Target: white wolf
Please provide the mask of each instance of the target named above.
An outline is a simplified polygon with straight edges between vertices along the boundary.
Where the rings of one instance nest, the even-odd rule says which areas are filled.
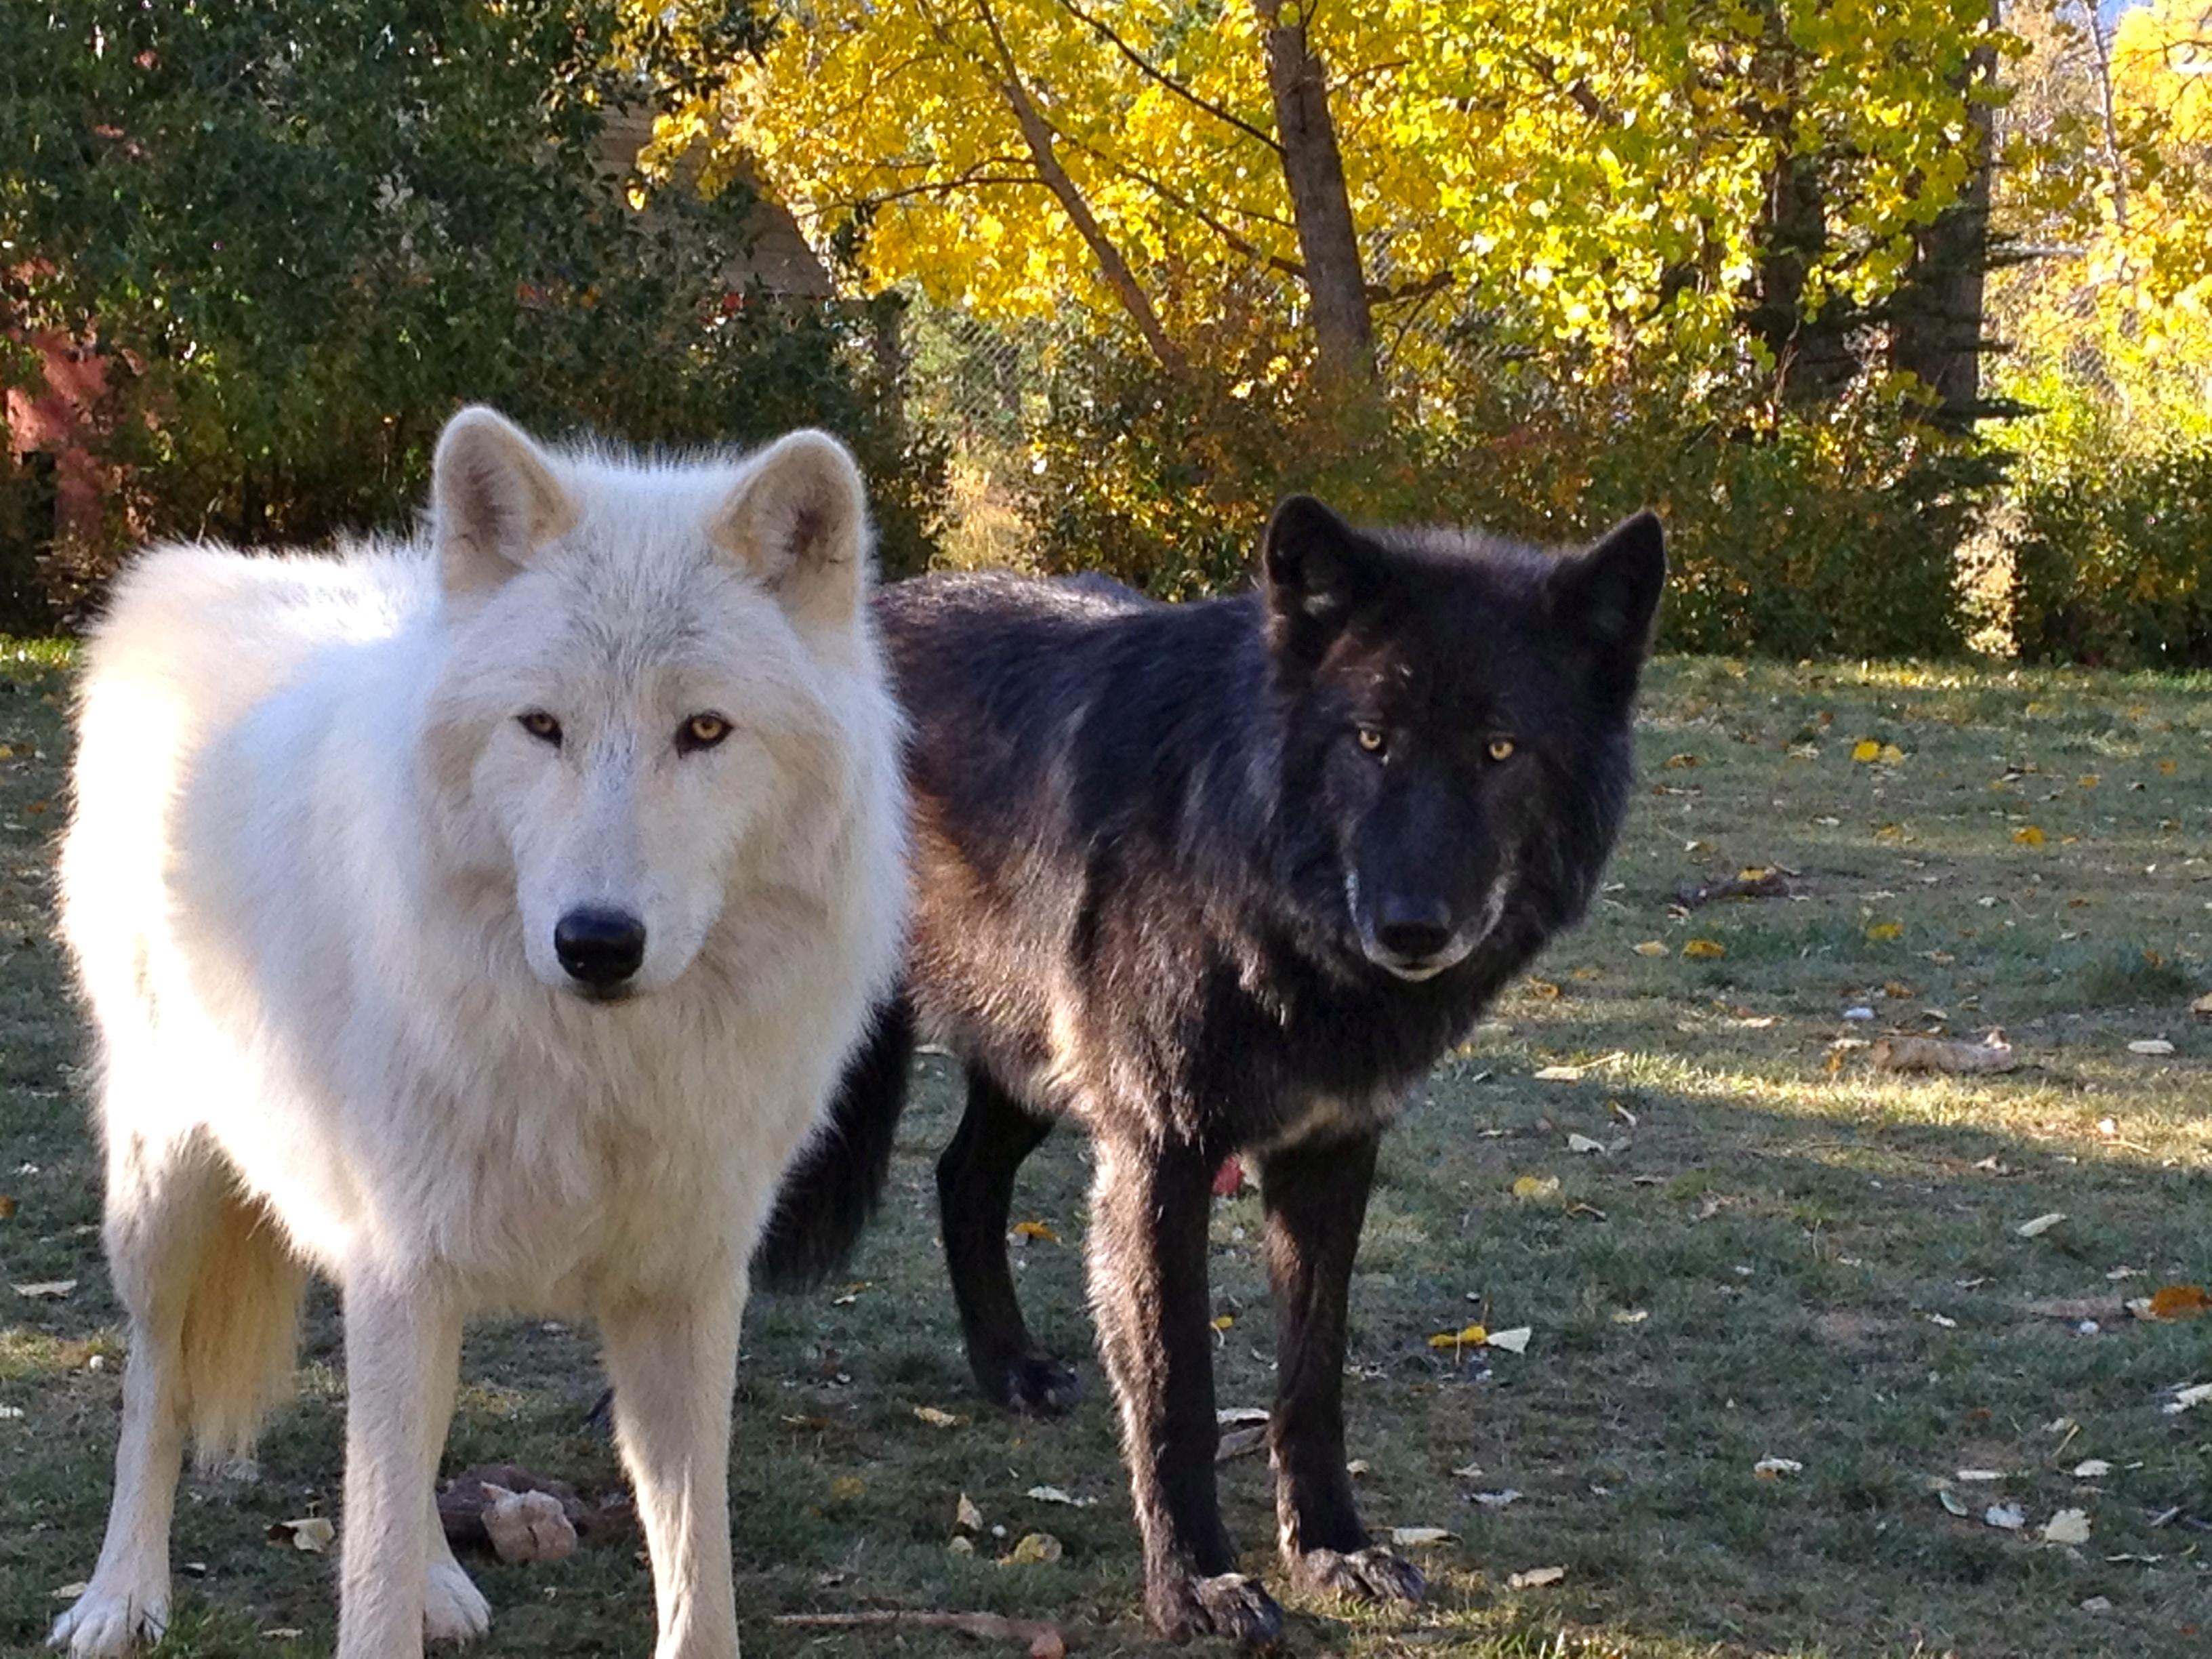
[[[726,1493],[730,1414],[747,1258],[782,1171],[807,1136],[896,958],[905,896],[897,717],[868,616],[869,538],[860,477],[835,440],[807,431],[726,463],[659,466],[542,451],[489,410],[467,410],[441,435],[425,537],[326,560],[163,548],[125,575],[86,653],[73,820],[61,857],[62,921],[97,1024],[107,1191],[106,1241],[131,1338],[113,1509],[94,1578],[51,1637],[78,1655],[116,1653],[166,1624],[169,1520],[186,1431],[207,1455],[240,1449],[292,1370],[298,1300],[311,1267],[343,1286],[349,1394],[338,1654],[392,1659],[486,1629],[489,1608],[445,1546],[432,1500],[466,1315],[489,1310],[587,1310],[599,1320],[656,1587],[659,1659],[726,1659],[738,1651]]]

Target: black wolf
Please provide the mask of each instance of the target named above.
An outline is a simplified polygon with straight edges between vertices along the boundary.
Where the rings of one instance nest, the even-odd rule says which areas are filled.
[[[1075,1374],[1033,1346],[1017,1302],[1005,1247],[1014,1173],[1061,1115],[1081,1122],[1097,1145],[1089,1274],[1103,1358],[1118,1401],[1145,1556],[1147,1613],[1161,1634],[1273,1639],[1282,1615],[1263,1588],[1241,1574],[1218,1510],[1206,1243],[1210,1178],[1232,1151],[1257,1163],[1279,1328],[1279,1385],[1269,1431],[1282,1555],[1299,1586],[1418,1601],[1423,1578],[1363,1529],[1346,1475],[1340,1402],[1348,1284],[1382,1133],[1413,1085],[1547,939],[1584,910],[1616,836],[1631,789],[1631,709],[1665,569],[1659,523],[1641,514],[1584,551],[1561,556],[1458,532],[1355,530],[1314,499],[1291,498],[1265,532],[1261,590],[1236,599],[1162,605],[1095,578],[1054,583],[990,575],[927,577],[890,588],[878,601],[909,720],[916,906],[902,993],[849,1072],[831,1137],[791,1176],[755,1267],[767,1282],[823,1272],[849,1243],[882,1181],[916,1030],[947,1045],[967,1066],[969,1107],[938,1168],[943,1231],[971,1368],[988,1396],[1024,1410],[1058,1410],[1076,1396]]]

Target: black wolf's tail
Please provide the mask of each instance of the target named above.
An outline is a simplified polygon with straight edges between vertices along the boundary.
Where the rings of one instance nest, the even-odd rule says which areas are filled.
[[[845,1261],[877,1206],[888,1176],[896,1124],[905,1103],[914,1039],[912,1014],[902,998],[878,1009],[871,1033],[849,1060],[827,1122],[807,1152],[787,1171],[751,1262],[751,1283],[757,1287],[779,1291],[801,1290],[818,1283]]]

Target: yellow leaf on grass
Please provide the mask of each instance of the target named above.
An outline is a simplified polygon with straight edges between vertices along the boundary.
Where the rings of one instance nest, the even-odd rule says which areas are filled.
[[[2157,763],[2157,770],[2160,775],[2169,777],[2175,775],[2178,769],[2177,763],[2171,759],[2162,759]]]
[[[2042,846],[2047,839],[2045,833],[2039,827],[2031,824],[2021,827],[2013,832],[2012,839],[2015,843],[2026,846]]]
[[[297,1551],[318,1554],[325,1553],[335,1538],[335,1528],[328,1519],[318,1516],[273,1522],[266,1531],[270,1542],[289,1543]]]
[[[1891,921],[1871,924],[1865,930],[1866,938],[1873,941],[1887,941],[1900,939],[1905,929],[1901,921]]]
[[[1652,939],[1638,943],[1632,948],[1637,954],[1647,957],[1662,957],[1668,954],[1668,947],[1662,940]]]
[[[1882,763],[1889,764],[1901,763],[1905,757],[1903,750],[1894,744],[1883,744],[1879,751],[1879,758]]]
[[[1211,1322],[1212,1328],[1218,1332],[1226,1331],[1235,1324],[1235,1316],[1225,1313],[1216,1316]]]
[[[1056,1243],[1060,1242],[1060,1236],[1047,1224],[1037,1220],[1024,1220],[1014,1224],[1012,1230],[1016,1236],[1044,1242]]]
[[[1557,983],[1534,979],[1525,981],[1525,988],[1529,994],[1543,1000],[1556,1000],[1562,995],[1561,988]]]
[[[830,1495],[833,1499],[840,1501],[853,1501],[865,1495],[866,1486],[866,1481],[856,1476],[846,1475],[835,1478],[830,1485]]]
[[[1015,1564],[1048,1564],[1060,1560],[1064,1553],[1063,1547],[1056,1538],[1048,1533],[1035,1532],[1024,1535],[1016,1545],[1008,1559]]]
[[[1715,959],[1725,957],[1727,953],[1726,947],[1719,942],[1711,939],[1693,938],[1686,941],[1681,951],[1683,957],[1694,959]]]
[[[2093,790],[2098,787],[2100,782],[2100,775],[2094,774],[2085,774],[2077,778],[2077,787],[2085,790]]]
[[[1860,763],[1871,763],[1881,757],[1882,745],[1872,739],[1863,739],[1855,744],[1850,752],[1851,761]]]
[[[1663,763],[1668,769],[1689,769],[1696,768],[1700,763],[1700,757],[1696,754],[1685,752],[1669,756]]]
[[[1483,1345],[1490,1335],[1486,1327],[1480,1324],[1471,1324],[1459,1330],[1433,1334],[1427,1341],[1431,1349],[1441,1351]]]
[[[1511,1187],[1512,1194],[1521,1200],[1536,1200],[1552,1198],[1559,1194],[1561,1185],[1559,1176],[1547,1175],[1541,1176],[1524,1175],[1516,1179]]]

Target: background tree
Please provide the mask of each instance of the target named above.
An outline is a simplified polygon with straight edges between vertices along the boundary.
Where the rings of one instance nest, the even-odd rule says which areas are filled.
[[[54,0],[0,10],[0,379],[26,395],[40,390],[43,340],[98,356],[102,404],[84,433],[115,471],[114,517],[86,573],[133,533],[314,541],[344,527],[399,524],[420,497],[435,431],[459,401],[490,399],[543,431],[593,428],[650,443],[752,439],[810,420],[839,427],[863,452],[894,556],[916,562],[933,507],[929,456],[908,453],[866,364],[864,311],[733,292],[725,270],[748,234],[750,198],[738,191],[713,204],[675,191],[649,216],[633,211],[599,151],[608,112],[640,94],[640,65],[680,86],[683,52],[732,52],[763,38],[757,20],[725,8],[707,33],[631,32],[617,60],[614,9],[586,0],[447,5],[419,0],[190,0],[149,8]],[[66,602],[69,573],[48,567]]]

